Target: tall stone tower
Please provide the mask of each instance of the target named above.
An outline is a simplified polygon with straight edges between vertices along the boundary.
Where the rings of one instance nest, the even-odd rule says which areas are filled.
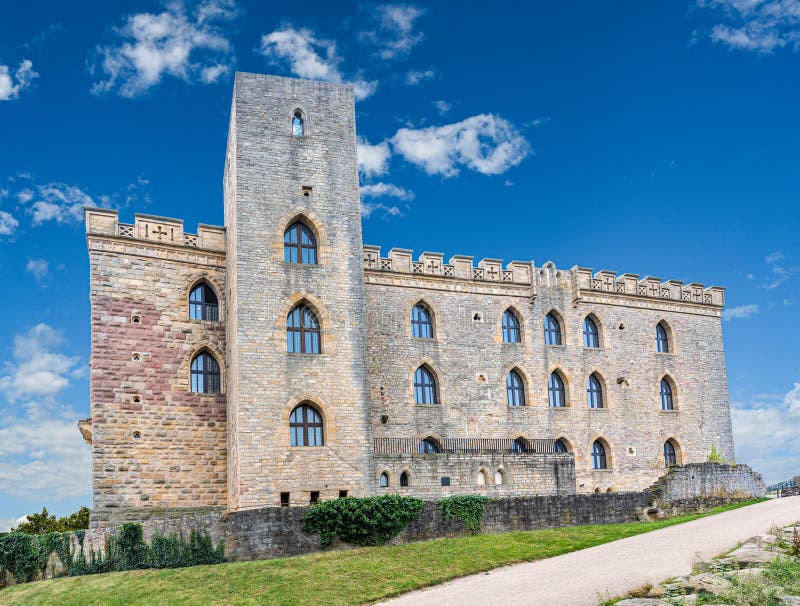
[[[369,448],[362,250],[353,92],[351,86],[237,72],[231,112],[224,182],[225,223],[227,231],[226,269],[228,277],[226,320],[228,349],[226,359],[229,464],[228,469],[229,509],[234,510],[283,504],[302,505],[314,499],[366,493]],[[297,305],[306,305],[318,319],[320,328],[320,353],[287,352],[287,317]],[[304,402],[320,415],[324,434],[322,447],[292,446],[290,415]],[[317,246],[316,263],[292,263],[284,260],[284,233],[298,220],[313,233]],[[296,131],[295,116],[302,121],[302,132]]]

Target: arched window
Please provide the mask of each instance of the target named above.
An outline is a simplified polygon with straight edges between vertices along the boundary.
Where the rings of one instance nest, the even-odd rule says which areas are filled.
[[[399,482],[401,487],[408,487],[409,485],[409,474],[405,471],[403,471],[400,476],[400,478]]]
[[[662,321],[657,324],[655,329],[656,347],[657,352],[664,353],[668,353],[670,350],[668,332],[665,323]]]
[[[436,381],[431,371],[426,366],[420,366],[416,371],[414,377],[414,400],[415,404],[438,404],[438,397]]]
[[[568,454],[568,449],[564,440],[559,438],[555,440],[554,447],[554,454]]]
[[[502,485],[503,483],[504,478],[503,473],[501,470],[497,470],[494,475],[494,481],[495,485]]]
[[[528,441],[524,438],[520,437],[513,440],[511,447],[511,453],[518,454],[524,453],[533,452]]]
[[[219,321],[219,312],[218,299],[212,288],[207,283],[200,283],[191,291],[189,299],[189,306],[190,318],[196,320]]]
[[[420,301],[412,308],[411,317],[412,336],[416,338],[420,338],[433,339],[433,330],[432,313],[426,304]]]
[[[380,474],[379,484],[381,488],[387,488],[389,485],[389,478],[388,473],[384,472]]]
[[[588,408],[593,409],[604,408],[602,385],[596,374],[591,374],[587,383],[587,400]]]
[[[428,454],[439,453],[441,452],[441,448],[438,441],[434,438],[430,437],[427,437],[419,442],[418,452],[422,454]]]
[[[525,406],[526,402],[525,397],[525,390],[522,378],[516,370],[511,370],[507,376],[507,404],[510,406]]]
[[[289,312],[286,323],[287,333],[287,352],[294,353],[301,353],[320,354],[320,328],[318,320],[314,312],[307,305],[301,304],[296,306]]]
[[[315,408],[308,404],[301,404],[292,411],[290,418],[290,432],[291,436],[290,441],[291,446],[324,446],[323,424],[321,416]]]
[[[545,316],[544,323],[544,328],[545,344],[550,345],[562,345],[562,336],[560,322],[552,311]]]
[[[485,471],[482,470],[478,472],[477,479],[477,484],[482,486],[487,484],[487,477]]]
[[[191,391],[197,393],[215,394],[220,392],[220,368],[214,356],[207,352],[201,352],[191,361]]]
[[[566,402],[564,381],[557,371],[553,371],[548,380],[548,388],[549,406],[557,408],[564,407],[566,406]]]
[[[662,410],[674,410],[673,394],[672,387],[668,379],[665,376],[660,383],[660,401]]]
[[[599,331],[596,322],[588,315],[583,322],[583,334],[584,346],[588,348],[599,348],[600,344],[599,339]]]
[[[301,110],[298,109],[294,111],[292,118],[292,134],[295,136],[300,137],[304,136],[304,122],[303,115]]]
[[[521,340],[520,322],[517,316],[512,309],[508,309],[503,313],[502,320],[502,338],[504,343],[519,343]]]
[[[284,261],[289,263],[308,264],[317,264],[317,244],[315,236],[309,227],[301,221],[296,221],[287,228],[284,234]]]
[[[668,467],[677,464],[676,450],[671,440],[667,440],[664,444],[664,458],[665,466]]]
[[[592,446],[592,465],[593,469],[607,469],[607,462],[605,446],[597,439]]]

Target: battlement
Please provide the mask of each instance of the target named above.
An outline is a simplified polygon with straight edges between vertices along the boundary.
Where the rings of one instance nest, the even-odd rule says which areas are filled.
[[[199,224],[196,234],[186,233],[184,229],[183,220],[137,213],[133,224],[119,223],[117,210],[86,207],[84,211],[86,228],[86,233],[90,235],[103,235],[124,238],[153,241],[158,243],[225,252],[225,227]]]

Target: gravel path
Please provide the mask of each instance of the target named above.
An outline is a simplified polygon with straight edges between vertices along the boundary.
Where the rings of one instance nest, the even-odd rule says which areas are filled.
[[[769,501],[586,549],[535,562],[515,565],[451,581],[445,584],[403,595],[384,604],[417,606],[524,605],[571,606],[596,605],[600,599],[622,595],[647,584],[656,584],[668,578],[689,574],[693,563],[700,559],[708,559],[733,548],[738,543],[758,534],[765,533],[774,525],[781,527],[800,521],[800,497],[787,497]]]

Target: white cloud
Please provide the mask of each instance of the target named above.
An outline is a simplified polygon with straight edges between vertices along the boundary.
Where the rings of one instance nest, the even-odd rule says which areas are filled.
[[[413,192],[404,188],[391,184],[380,182],[379,183],[364,185],[360,186],[359,190],[362,199],[366,198],[389,197],[393,197],[401,200],[408,201],[412,200],[414,196]]]
[[[16,527],[20,524],[27,521],[27,515],[24,515],[18,518],[0,518],[0,533],[7,532]]]
[[[712,11],[716,20],[722,21],[713,25],[709,37],[715,42],[736,50],[755,52],[765,54],[771,53],[777,48],[790,47],[796,50],[800,47],[800,0],[698,0],[698,6]]]
[[[381,203],[362,203],[361,208],[361,213],[362,217],[367,218],[371,217],[376,211],[381,211],[384,217],[393,217],[402,215],[401,209],[395,205],[385,205]]]
[[[29,87],[31,83],[39,74],[32,69],[33,64],[30,60],[24,59],[12,75],[10,66],[0,65],[0,102],[17,99],[22,91]]]
[[[91,70],[101,73],[101,79],[93,84],[92,92],[103,93],[116,90],[121,96],[131,98],[140,95],[159,83],[167,75],[188,82],[214,83],[230,71],[234,62],[233,48],[224,29],[238,14],[234,0],[207,0],[186,4],[179,0],[170,0],[162,13],[140,13],[129,15],[122,26],[114,31],[121,40],[117,45],[96,47],[97,60]]]
[[[419,85],[436,77],[436,73],[432,68],[427,70],[412,70],[408,71],[405,78],[406,84],[413,86]]]
[[[761,396],[748,403],[732,403],[732,418],[737,457],[738,462],[750,464],[756,471],[761,472],[768,483],[774,483],[788,479],[798,473],[797,463],[800,459],[800,440],[797,430],[800,425],[800,383],[795,383],[792,389],[780,398],[776,399]]]
[[[13,236],[20,222],[12,215],[8,212],[4,211],[0,211],[0,237],[5,236]]]
[[[361,32],[360,37],[367,40],[379,48],[379,57],[385,60],[390,60],[404,57],[418,44],[424,39],[424,35],[415,29],[415,22],[425,11],[412,5],[402,4],[386,4],[377,7],[374,12],[376,23],[375,29],[368,31]]]
[[[758,304],[750,304],[724,309],[722,315],[724,320],[729,321],[733,319],[741,319],[750,318],[756,315],[760,312],[760,308]]]
[[[372,145],[365,138],[359,137],[357,144],[357,151],[359,170],[363,176],[368,177],[379,176],[385,174],[388,170],[388,163],[391,153],[388,143],[384,141],[378,144]]]
[[[260,51],[263,56],[276,63],[284,61],[288,62],[290,71],[298,77],[337,83],[345,82],[340,67],[342,59],[338,54],[335,41],[317,38],[311,30],[305,28],[297,29],[287,26],[283,28],[262,36]],[[356,100],[362,100],[374,94],[378,86],[378,81],[367,81],[358,77],[349,81],[353,86]]]
[[[771,290],[780,286],[790,279],[799,269],[795,267],[788,267],[783,263],[784,259],[783,253],[777,251],[765,256],[765,262],[769,268],[769,275],[764,285],[764,289]]]
[[[458,175],[460,165],[487,175],[501,174],[524,159],[530,151],[530,145],[517,129],[508,121],[492,114],[480,114],[449,125],[416,129],[406,128],[399,129],[391,141],[394,151],[410,162],[422,168],[429,174],[438,174],[448,177]]]
[[[26,271],[34,276],[38,283],[42,283],[49,275],[49,264],[47,260],[41,259],[29,259],[29,260],[26,266]]]
[[[443,115],[450,111],[452,105],[444,100],[437,100],[433,102],[434,106],[439,114]]]

